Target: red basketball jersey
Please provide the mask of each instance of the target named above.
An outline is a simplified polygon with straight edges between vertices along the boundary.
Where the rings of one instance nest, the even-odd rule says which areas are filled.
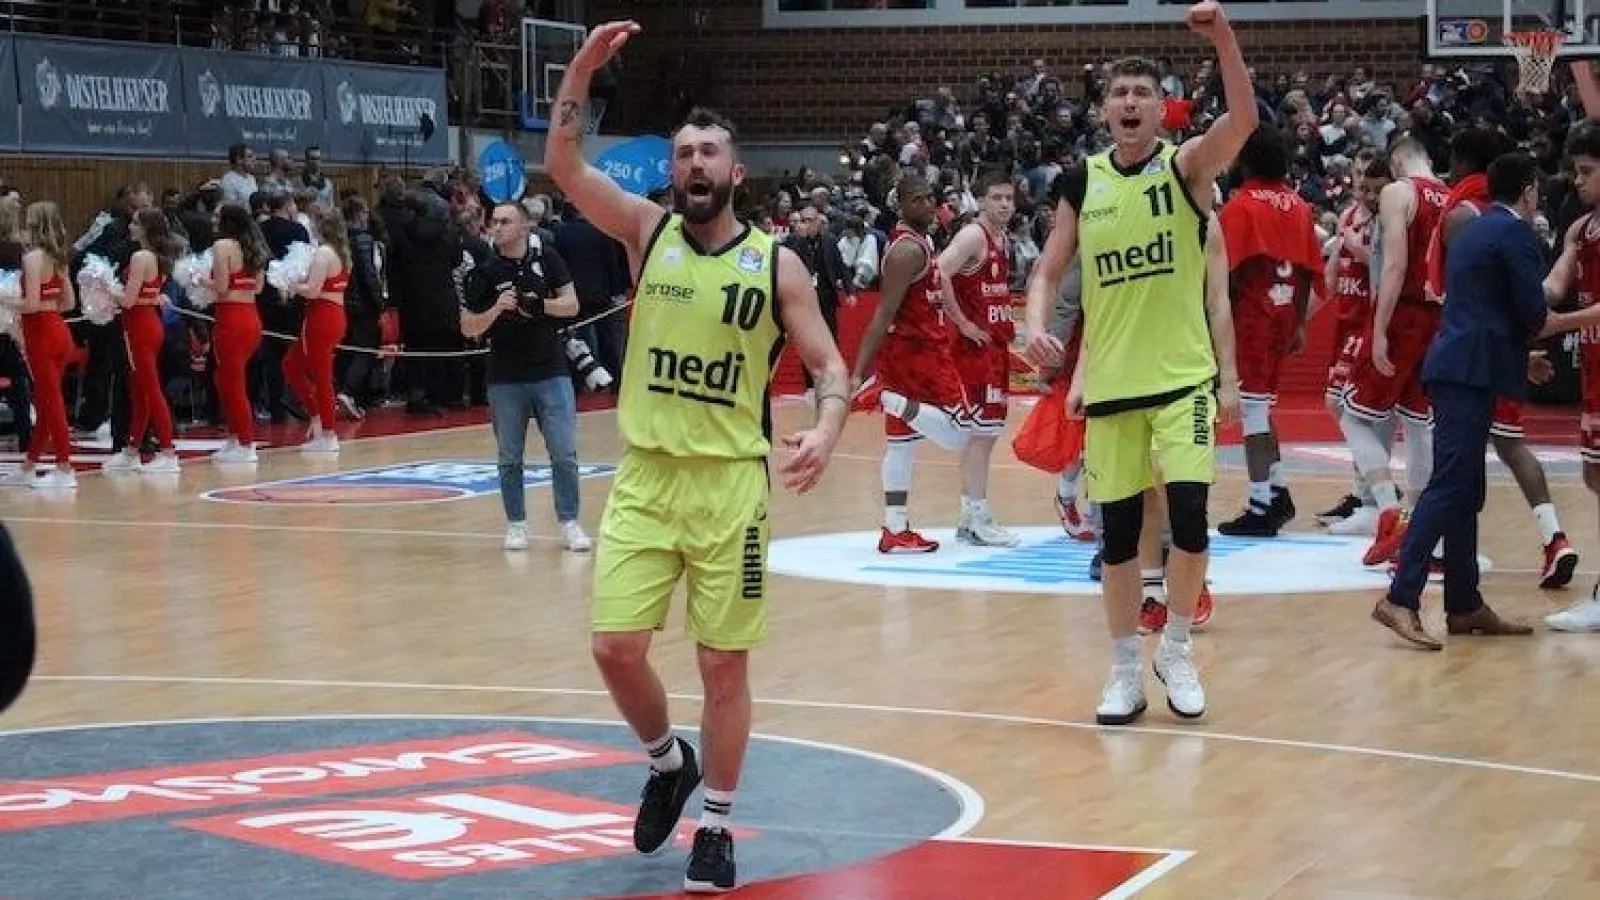
[[[1371,313],[1370,265],[1357,259],[1348,247],[1341,243],[1332,295],[1337,330],[1341,334],[1358,332],[1364,329]],[[1356,237],[1360,244],[1370,252],[1371,246],[1373,216],[1356,206],[1352,206],[1340,215],[1340,231],[1354,224]]]
[[[932,242],[926,235],[902,224],[895,227],[891,233],[886,254],[902,241],[913,241],[924,250],[926,263],[920,273],[911,283],[890,327],[890,333],[901,339],[928,341],[945,341],[949,339],[949,330],[943,312],[943,281]]]
[[[1600,302],[1600,223],[1592,212],[1580,220],[1576,241],[1576,276],[1579,306],[1584,309]],[[1592,414],[1600,411],[1600,326],[1590,326],[1578,331],[1583,405],[1584,410]]]
[[[993,234],[989,229],[980,225],[985,237],[985,253],[966,270],[951,275],[952,289],[964,315],[970,320],[984,328],[997,340],[1009,343],[1014,336],[1010,284],[1010,265],[1007,236]]]
[[[1414,190],[1415,202],[1412,218],[1407,227],[1407,267],[1399,298],[1399,302],[1438,303],[1429,298],[1425,289],[1427,273],[1426,258],[1433,233],[1443,216],[1449,191],[1445,184],[1429,176],[1415,176],[1409,179]]]

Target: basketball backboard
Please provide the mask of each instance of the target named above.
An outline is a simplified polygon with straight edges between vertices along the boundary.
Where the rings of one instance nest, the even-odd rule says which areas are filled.
[[[588,31],[580,24],[529,18],[521,21],[522,75],[520,89],[522,125],[529,130],[547,131],[553,105],[568,64],[581,48]],[[601,111],[591,109],[591,127],[598,123]]]
[[[1559,28],[1564,32],[1558,57],[1600,57],[1600,0],[1426,0],[1426,56],[1434,60],[1509,57],[1516,55],[1504,36],[1510,32]]]

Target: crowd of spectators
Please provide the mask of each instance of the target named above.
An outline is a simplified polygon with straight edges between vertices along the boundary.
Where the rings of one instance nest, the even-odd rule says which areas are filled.
[[[944,86],[871,124],[863,138],[848,150],[848,164],[838,177],[804,171],[748,213],[779,235],[790,232],[798,209],[809,205],[822,213],[831,242],[837,244],[854,289],[874,286],[885,235],[894,223],[892,192],[903,170],[920,170],[938,186],[944,201],[936,224],[935,242],[949,238],[979,207],[967,188],[982,168],[1001,166],[1010,172],[1017,186],[1018,207],[1010,229],[1014,287],[1021,289],[1052,225],[1051,184],[1063,169],[1110,145],[1109,133],[1099,121],[1098,107],[1109,63],[1087,64],[1069,76],[1053,72],[1042,58],[1021,74],[988,73],[963,94]],[[1361,66],[1344,73],[1251,72],[1261,119],[1289,133],[1293,152],[1291,180],[1299,194],[1319,211],[1325,237],[1332,237],[1338,212],[1353,200],[1351,162],[1363,148],[1382,152],[1401,135],[1413,135],[1427,147],[1441,176],[1447,173],[1449,139],[1458,128],[1476,124],[1501,130],[1509,144],[1535,155],[1548,178],[1543,215],[1534,224],[1551,243],[1579,213],[1561,150],[1569,127],[1583,115],[1568,69],[1558,65],[1549,91],[1535,96],[1518,92],[1516,67],[1508,60],[1498,64],[1422,65],[1414,77],[1398,83],[1378,83]],[[1225,111],[1219,77],[1209,59],[1186,71],[1163,57],[1164,130],[1177,141],[1201,131]],[[1230,188],[1225,178],[1217,190],[1224,196]]]

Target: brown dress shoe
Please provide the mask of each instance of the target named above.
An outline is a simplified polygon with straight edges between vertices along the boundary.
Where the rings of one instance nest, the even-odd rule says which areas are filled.
[[[1404,641],[1416,648],[1432,651],[1438,651],[1444,649],[1442,643],[1434,639],[1423,629],[1418,612],[1392,603],[1386,595],[1378,600],[1371,614],[1373,620],[1385,626]]]
[[[1533,634],[1533,628],[1528,625],[1503,619],[1488,604],[1484,604],[1472,613],[1447,615],[1447,633],[1453,635],[1520,636]]]

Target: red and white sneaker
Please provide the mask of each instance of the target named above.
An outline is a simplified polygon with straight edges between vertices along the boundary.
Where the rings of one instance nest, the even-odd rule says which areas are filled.
[[[1198,629],[1203,627],[1211,620],[1214,610],[1214,603],[1212,594],[1208,584],[1203,586],[1197,602],[1192,627]]]
[[[1558,532],[1544,550],[1544,565],[1541,573],[1540,588],[1548,590],[1565,587],[1571,580],[1579,561],[1578,553],[1573,550],[1564,534]]]
[[[910,528],[900,532],[892,532],[886,527],[882,527],[877,550],[883,554],[931,553],[939,549],[939,543],[925,538]]]
[[[1167,621],[1168,611],[1166,604],[1152,597],[1145,597],[1140,610],[1138,627],[1139,633],[1146,635],[1162,631]]]
[[[880,412],[880,401],[882,389],[882,382],[874,375],[866,378],[862,385],[851,399],[851,410],[857,412]]]
[[[1078,541],[1091,542],[1096,539],[1095,532],[1091,524],[1086,521],[1078,509],[1075,501],[1070,501],[1058,495],[1055,499],[1056,508],[1063,528],[1067,535]]]
[[[1393,507],[1380,511],[1374,541],[1363,556],[1363,565],[1368,566],[1375,566],[1394,561],[1406,535],[1408,520],[1399,507]]]

